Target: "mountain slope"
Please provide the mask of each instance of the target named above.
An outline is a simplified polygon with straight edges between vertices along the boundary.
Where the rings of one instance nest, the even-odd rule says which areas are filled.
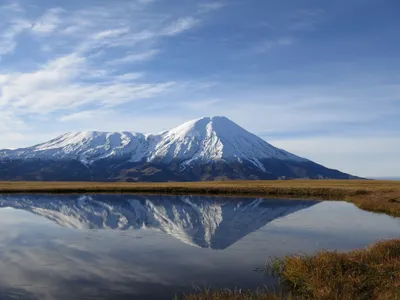
[[[150,230],[163,232],[174,237],[187,244],[198,247],[216,249],[224,249],[270,222],[276,219],[310,207],[318,203],[310,201],[292,201],[253,199],[236,199],[212,198],[181,196],[162,198],[155,196],[103,196],[99,195],[89,196],[20,196],[0,196],[0,208],[8,207],[25,210],[46,218],[61,226],[79,229],[134,230]]]
[[[22,149],[0,151],[0,165],[2,172],[0,179],[51,180],[144,180],[153,181],[186,180],[246,179],[309,178],[325,178],[346,179],[352,176],[333,170],[327,169],[310,161],[275,147],[224,117],[209,117],[191,121],[168,131],[153,135],[125,132],[88,132],[68,133],[45,143]]]
[[[191,121],[171,130],[161,134],[161,139],[149,156],[149,161],[160,159],[168,163],[174,160],[182,161],[184,165],[188,165],[193,162],[226,161],[241,161],[246,160],[263,170],[265,170],[259,160],[268,158],[283,159],[297,161],[304,161],[306,160],[287,152],[276,148],[266,142],[260,138],[248,132],[233,122],[224,117],[212,117]]]

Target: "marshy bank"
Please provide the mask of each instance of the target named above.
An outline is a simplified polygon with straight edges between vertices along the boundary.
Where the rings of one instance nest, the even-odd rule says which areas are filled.
[[[204,291],[197,294],[184,295],[181,299],[192,300],[222,300],[226,299],[247,300],[253,299],[260,300],[297,299],[301,300],[310,299],[320,300],[341,299],[364,299],[393,300],[400,299],[400,238],[377,243],[363,250],[356,250],[345,253],[334,251],[322,251],[312,256],[296,255],[286,257],[282,260],[274,260],[268,268],[279,278],[281,292],[277,293],[261,290],[255,292],[238,290],[230,291]]]

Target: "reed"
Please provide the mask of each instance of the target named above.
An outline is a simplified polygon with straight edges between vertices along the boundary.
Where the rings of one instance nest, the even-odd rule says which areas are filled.
[[[193,300],[201,299],[214,300],[234,299],[239,300],[261,299],[282,300],[296,299],[301,300],[345,300],[360,299],[393,300],[400,299],[400,239],[396,239],[377,243],[366,249],[352,251],[347,253],[342,253],[335,251],[322,251],[312,256],[297,255],[288,256],[281,260],[273,260],[269,266],[272,273],[279,277],[281,293],[273,293],[266,290],[259,290],[254,292],[237,290],[231,291],[227,290],[219,291],[203,291],[189,295],[184,295],[182,299]]]

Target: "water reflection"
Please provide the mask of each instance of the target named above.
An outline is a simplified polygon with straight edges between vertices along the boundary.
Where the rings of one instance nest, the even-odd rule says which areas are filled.
[[[398,236],[400,227],[399,220],[362,211],[349,203],[227,198],[194,197],[120,196],[101,195],[87,196],[78,195],[62,196],[12,195],[0,197],[0,273],[5,275],[0,277],[0,299],[172,299],[176,293],[192,291],[193,286],[223,288],[252,288],[274,284],[275,280],[253,270],[263,266],[269,256],[282,256],[296,252],[312,253],[323,248],[345,250],[365,246],[377,240]]]
[[[203,248],[224,249],[270,222],[276,219],[315,205],[318,202],[310,201],[289,201],[254,199],[256,200],[242,199],[212,198],[180,196],[170,197],[166,200],[155,196],[116,196],[98,195],[96,196],[7,196],[0,199],[0,207],[8,207],[25,210],[46,218],[64,227],[83,229],[135,230],[146,229],[160,231],[168,234],[187,244]]]

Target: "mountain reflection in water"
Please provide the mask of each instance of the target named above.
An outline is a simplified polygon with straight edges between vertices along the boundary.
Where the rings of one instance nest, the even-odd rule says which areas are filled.
[[[0,299],[47,299],[51,300],[90,299],[173,299],[176,294],[192,292],[194,286],[205,288],[253,289],[265,286],[273,288],[277,280],[255,270],[264,266],[269,257],[282,257],[289,254],[300,253],[312,254],[322,249],[347,250],[364,247],[381,239],[397,237],[400,229],[399,219],[363,211],[350,203],[291,200],[189,196],[101,195],[0,195],[0,275]]]
[[[142,230],[146,229],[164,232],[187,244],[203,248],[220,249],[225,249],[249,234],[276,219],[315,205],[318,202],[296,200],[290,201],[257,199],[223,198],[207,198],[199,196],[172,196],[165,199],[155,196],[112,196],[108,195],[78,196],[39,196],[35,195],[25,196],[0,196],[0,207],[9,207],[24,210],[46,218],[64,227],[80,229],[129,230]]]

